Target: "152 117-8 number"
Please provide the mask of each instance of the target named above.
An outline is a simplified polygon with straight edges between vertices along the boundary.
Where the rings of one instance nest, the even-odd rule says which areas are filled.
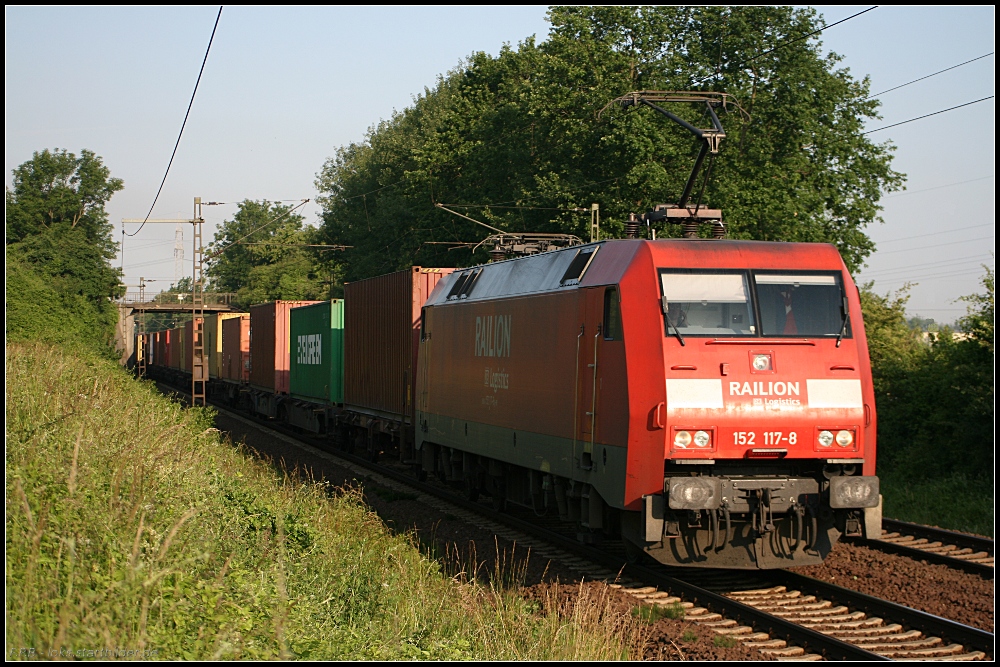
[[[795,445],[797,442],[797,433],[793,431],[788,433],[777,431],[766,431],[762,433],[762,437],[758,442],[758,433],[751,431],[736,431],[734,434],[734,444],[744,446],[753,446],[759,443],[766,446],[770,446],[784,444]]]

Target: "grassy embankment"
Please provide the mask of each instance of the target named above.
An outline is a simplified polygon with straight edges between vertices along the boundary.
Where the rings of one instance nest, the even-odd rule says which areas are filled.
[[[884,502],[883,515],[894,519],[994,537],[994,503],[995,489],[989,480],[971,478],[958,473],[938,479],[913,479],[880,472],[880,484]]]
[[[186,409],[160,396],[150,384],[137,382],[105,358],[41,345],[13,344],[6,350],[7,650],[13,658],[21,648],[33,648],[39,658],[59,651],[144,650],[164,659],[249,658],[611,659],[638,656],[640,624],[628,615],[612,614],[602,600],[581,600],[569,618],[525,601],[511,591],[446,576],[438,563],[423,556],[408,537],[391,534],[354,491],[334,489],[281,474],[219,437],[206,410]]]

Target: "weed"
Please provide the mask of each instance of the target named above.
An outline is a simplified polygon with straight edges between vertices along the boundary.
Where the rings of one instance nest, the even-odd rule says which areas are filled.
[[[6,356],[7,646],[31,646],[44,655],[68,646],[153,651],[159,659],[213,660],[262,659],[602,660],[641,657],[642,624],[612,610],[608,600],[582,588],[570,613],[560,613],[558,603],[530,606],[517,593],[527,565],[505,556],[484,584],[473,552],[443,565],[422,555],[412,535],[394,535],[364,503],[360,488],[336,489],[276,470],[215,432],[210,409],[185,409],[100,356],[12,342]],[[388,492],[396,501],[410,494]]]
[[[698,637],[696,633],[691,630],[686,630],[682,633],[681,640],[688,643],[692,642],[697,641]]]
[[[727,635],[715,635],[713,638],[713,645],[718,648],[732,648],[737,645],[737,641],[733,638]]]
[[[632,612],[634,616],[651,624],[661,619],[665,618],[673,620],[682,620],[685,616],[685,612],[681,604],[676,602],[666,605],[641,605],[634,607]]]

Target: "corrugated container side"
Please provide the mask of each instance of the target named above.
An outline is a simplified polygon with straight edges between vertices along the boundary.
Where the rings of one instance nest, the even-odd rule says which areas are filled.
[[[223,322],[228,319],[241,317],[242,313],[210,313],[205,316],[204,332],[205,340],[205,351],[207,356],[209,377],[214,378],[222,377],[221,372],[222,366]]]
[[[293,308],[290,312],[290,395],[311,400],[319,400],[338,404],[343,402],[343,300],[336,299],[308,306]]]
[[[227,380],[241,383],[249,381],[249,373],[250,359],[249,355],[250,345],[250,315],[244,313],[232,318],[225,319],[222,324],[222,359],[220,371],[220,376]]]
[[[412,400],[419,340],[419,325],[421,308],[435,285],[442,277],[451,273],[454,269],[427,269],[413,266],[411,269],[351,283],[345,284],[345,370],[344,401],[346,405],[402,418],[412,417]]]
[[[184,326],[183,330],[182,365],[182,370],[189,373],[192,371],[193,347],[193,321],[188,321]]]
[[[314,301],[277,301],[271,303],[252,306],[250,310],[250,348],[251,356],[250,385],[260,388],[287,394],[289,390],[289,312],[292,308],[318,303]]]
[[[156,332],[156,353],[154,357],[154,362],[157,366],[166,367],[168,361],[166,344],[167,336],[166,331]]]
[[[167,331],[167,366],[172,369],[180,369],[180,350],[179,329],[175,328]]]

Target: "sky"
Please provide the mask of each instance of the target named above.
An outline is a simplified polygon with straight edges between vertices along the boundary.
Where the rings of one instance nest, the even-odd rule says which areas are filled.
[[[206,240],[242,199],[296,200],[316,198],[315,176],[338,147],[363,140],[368,129],[405,107],[473,52],[498,53],[505,43],[514,46],[533,34],[541,42],[548,32],[545,7],[225,7],[186,129],[152,218],[191,218],[194,197],[230,204],[204,208]],[[121,218],[145,218],[162,179],[211,34],[218,7],[9,7],[5,8],[5,184],[11,186],[11,170],[43,148],[92,149],[126,186],[106,207],[120,241]],[[966,312],[958,297],[980,291],[981,265],[995,266],[995,99],[884,130],[878,128],[993,95],[996,57],[991,56],[881,96],[882,119],[869,121],[873,141],[890,141],[896,148],[893,167],[907,175],[907,190],[883,198],[883,222],[867,230],[879,248],[856,278],[885,294],[912,282],[908,312],[948,323]],[[994,51],[994,7],[880,7],[822,33],[823,50],[839,53],[855,78],[870,77],[873,94]],[[149,225],[124,243],[125,282],[132,287],[143,276],[155,291],[174,281],[174,224]],[[867,7],[815,7],[831,24]],[[308,222],[317,224],[319,208],[313,200],[302,208]],[[191,229],[187,227],[183,275],[190,275]]]

